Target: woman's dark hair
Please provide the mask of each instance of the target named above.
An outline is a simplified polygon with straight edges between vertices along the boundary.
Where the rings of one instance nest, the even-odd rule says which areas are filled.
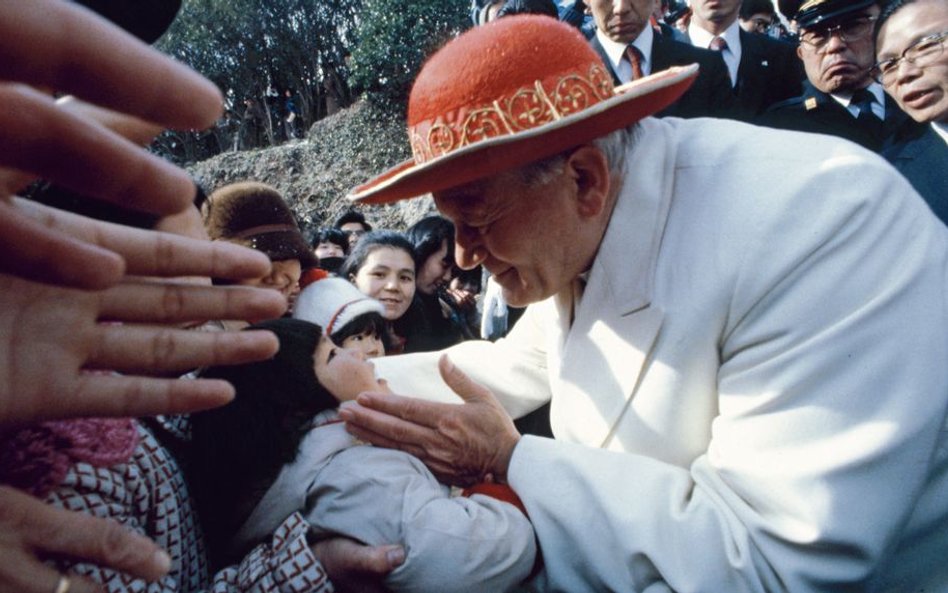
[[[743,0],[743,1],[739,10],[739,18],[743,20],[747,20],[756,14],[766,14],[771,16],[775,15],[776,11],[771,0]]]
[[[406,234],[414,249],[414,255],[416,271],[420,270],[431,255],[438,251],[444,242],[447,241],[447,249],[446,258],[453,263],[454,257],[454,246],[455,228],[452,222],[442,216],[434,215],[420,220],[407,229]]]
[[[372,312],[358,316],[337,330],[330,336],[333,342],[338,345],[342,344],[344,340],[352,336],[360,335],[368,331],[374,332],[380,338],[387,354],[391,351],[394,342],[388,322],[380,313]]]
[[[506,0],[497,13],[496,18],[520,14],[536,14],[550,16],[555,19],[559,18],[557,7],[552,0]]]
[[[404,250],[415,261],[413,245],[403,233],[389,230],[380,230],[369,232],[362,236],[339,269],[338,276],[347,279],[351,276],[355,276],[364,264],[369,255],[380,248],[389,247]]]
[[[454,277],[460,280],[461,283],[471,285],[476,287],[476,291],[480,292],[482,289],[483,270],[481,265],[479,265],[469,270],[465,270],[455,267],[454,270]]]
[[[316,233],[313,238],[311,244],[314,249],[321,243],[332,243],[342,248],[345,254],[348,250],[349,244],[348,239],[345,233],[339,229],[334,227],[321,227]]]
[[[272,359],[242,365],[211,367],[201,372],[201,377],[226,380],[233,385],[236,393],[234,400],[225,406],[192,415],[192,445],[186,469],[212,556],[215,562],[227,561],[227,543],[251,512],[283,466],[295,459],[301,441],[310,428],[310,422],[317,413],[337,406],[338,402],[316,379],[313,355],[322,333],[320,326],[296,319],[282,318],[251,325],[248,329],[264,329],[275,333],[281,345]]]

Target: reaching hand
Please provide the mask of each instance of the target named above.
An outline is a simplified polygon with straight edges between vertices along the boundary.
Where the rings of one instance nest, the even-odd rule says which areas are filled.
[[[445,354],[439,361],[439,370],[447,385],[464,400],[464,404],[446,404],[387,394],[365,393],[357,397],[358,406],[347,406],[339,411],[352,435],[376,445],[403,450],[420,458],[442,482],[465,487],[486,480],[504,482],[512,453],[520,437],[510,418],[490,391],[473,381],[452,363]]]
[[[387,574],[404,562],[405,556],[404,549],[398,545],[380,546],[370,547],[346,538],[338,537],[318,542],[312,548],[313,552],[325,569],[335,589],[340,593],[384,593],[382,581]]]
[[[56,590],[60,575],[52,568],[42,563],[36,556],[65,555],[90,561],[99,565],[116,569],[145,579],[154,580],[165,574],[170,568],[170,560],[165,552],[148,539],[125,529],[119,523],[85,514],[56,508],[13,488],[0,486],[0,593],[49,593]],[[71,577],[70,593],[91,593],[102,589],[84,578]]]
[[[10,198],[31,177],[43,177],[84,195],[159,214],[172,214],[186,208],[193,200],[194,186],[188,174],[120,135],[122,127],[55,104],[50,96],[22,84],[74,94],[92,104],[105,107],[169,128],[203,128],[214,122],[223,107],[220,93],[209,81],[81,7],[56,0],[0,1],[0,140],[0,270],[26,278],[86,288],[102,288],[120,280],[123,270],[121,258],[89,240],[56,231],[25,215]]]
[[[85,291],[40,284],[0,273],[0,422],[19,422],[76,415],[111,415],[132,416],[189,411],[220,405],[232,398],[233,390],[228,384],[216,381],[185,381],[137,376],[180,371],[207,365],[243,363],[271,356],[279,346],[270,332],[206,333],[143,325],[218,319],[270,318],[280,315],[287,304],[276,291],[241,287],[210,287],[164,280],[160,277],[200,276],[233,279],[257,277],[271,267],[266,255],[228,243],[197,240],[170,234],[138,230],[84,218],[18,199],[12,204],[57,233],[78,237],[121,255],[131,277],[105,291]],[[119,371],[125,375],[82,373],[89,368]],[[82,267],[74,272],[79,275],[90,270]],[[123,324],[103,324],[99,321],[119,321]]]

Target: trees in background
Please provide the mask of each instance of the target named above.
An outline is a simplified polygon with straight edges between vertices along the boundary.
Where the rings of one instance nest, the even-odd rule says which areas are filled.
[[[468,25],[468,0],[186,0],[174,24],[156,45],[159,49],[188,64],[216,83],[225,95],[225,116],[210,130],[191,133],[167,132],[159,138],[155,150],[179,162],[195,162],[223,151],[275,145],[362,96],[393,115],[402,113],[411,82],[427,54]],[[295,111],[293,124],[288,126],[287,89]]]
[[[383,109],[395,114],[402,114],[406,104],[411,85],[425,58],[450,39],[471,25],[469,0],[364,0],[359,16],[358,33],[359,42],[352,51],[352,83],[367,99]]]

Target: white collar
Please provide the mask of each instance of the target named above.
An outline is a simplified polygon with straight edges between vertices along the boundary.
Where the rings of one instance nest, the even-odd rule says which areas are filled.
[[[596,36],[610,60],[614,69],[617,69],[624,56],[625,51],[629,44],[624,44],[613,40],[606,35],[597,27],[596,32]],[[651,65],[651,52],[654,33],[650,25],[646,24],[640,34],[631,44],[639,50],[645,63]]]
[[[936,134],[948,145],[948,122],[934,122],[934,120],[931,124]]]
[[[688,29],[688,36],[694,46],[706,49],[709,49],[712,40],[716,37],[722,37],[726,42],[729,50],[734,54],[738,54],[741,48],[740,37],[740,29],[738,19],[736,19],[721,35],[714,35],[697,25],[694,19],[690,22]]]
[[[885,117],[885,93],[881,84],[873,81],[866,89],[872,94],[875,99],[871,107],[874,114],[884,121]],[[849,110],[855,116],[854,110],[857,109],[852,104],[854,92],[847,93],[832,93],[829,95],[841,105]]]

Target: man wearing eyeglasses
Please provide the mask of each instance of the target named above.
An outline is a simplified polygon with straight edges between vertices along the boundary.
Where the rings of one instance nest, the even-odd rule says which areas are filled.
[[[803,63],[807,78],[802,95],[773,106],[757,123],[775,127],[840,136],[876,152],[882,148],[886,138],[890,137],[909,119],[871,77],[870,70],[875,58],[873,35],[873,25],[880,12],[875,0],[804,0],[795,16],[800,32],[797,54]]]
[[[876,27],[876,44],[878,61],[872,69],[873,76],[912,119],[923,125],[900,134],[892,145],[883,150],[883,154],[913,185],[943,222],[948,223],[948,50],[948,4],[943,0],[896,0],[883,10]]]

